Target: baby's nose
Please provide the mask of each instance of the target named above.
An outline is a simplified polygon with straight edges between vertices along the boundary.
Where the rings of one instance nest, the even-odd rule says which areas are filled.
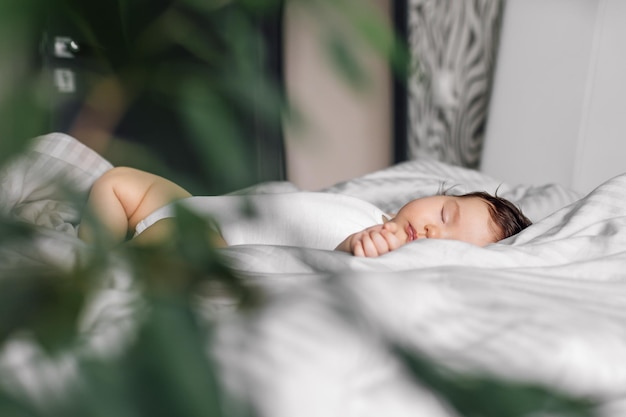
[[[437,239],[441,237],[441,235],[440,231],[438,227],[433,225],[428,225],[426,226],[425,227],[426,233],[426,237],[432,239]]]

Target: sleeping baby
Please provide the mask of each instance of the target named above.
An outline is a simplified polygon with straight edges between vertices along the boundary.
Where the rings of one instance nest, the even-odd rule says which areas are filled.
[[[94,241],[94,224],[100,225],[106,230],[110,243],[117,244],[125,241],[130,232],[133,242],[140,244],[151,244],[165,241],[172,231],[172,219],[176,212],[176,205],[180,205],[211,220],[210,238],[215,246],[258,244],[296,246],[316,249],[345,251],[354,255],[372,257],[383,255],[413,241],[424,239],[453,239],[484,246],[516,234],[532,223],[517,207],[508,200],[482,192],[459,195],[438,195],[416,199],[406,203],[395,215],[389,215],[367,201],[344,195],[319,192],[298,192],[274,194],[208,196],[193,196],[177,184],[156,175],[128,167],[117,167],[108,171],[93,184],[87,204],[87,212],[79,228],[79,237],[86,242]]]

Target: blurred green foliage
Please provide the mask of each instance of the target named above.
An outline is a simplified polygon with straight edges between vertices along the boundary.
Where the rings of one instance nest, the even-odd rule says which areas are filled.
[[[206,241],[204,221],[185,211],[178,212],[178,236],[168,245],[157,247],[126,246],[111,252],[98,243],[94,254],[69,271],[40,262],[27,267],[3,268],[0,280],[0,348],[6,348],[13,338],[25,338],[41,348],[40,357],[54,365],[71,356],[75,383],[61,387],[43,404],[11,387],[11,375],[0,376],[0,417],[144,417],[220,417],[249,417],[256,411],[231,399],[219,380],[215,365],[207,352],[214,331],[210,321],[200,315],[197,304],[208,288],[218,287],[252,315],[264,298],[246,285]],[[102,112],[107,123],[94,122],[106,140],[115,140],[116,127],[140,97],[148,95],[164,106],[184,129],[189,145],[203,162],[201,176],[228,189],[246,185],[256,178],[248,151],[250,130],[243,121],[253,116],[269,133],[278,132],[293,112],[279,81],[262,70],[265,58],[258,21],[277,14],[284,3],[279,0],[120,0],[116,1],[56,0],[0,0],[0,53],[2,57],[0,84],[0,165],[23,149],[29,138],[48,132],[51,108],[59,104],[51,98],[50,75],[42,71],[42,54],[48,46],[45,31],[59,19],[74,28],[87,64],[84,69],[88,79],[85,93],[91,107]],[[398,354],[419,382],[430,387],[464,416],[531,416],[547,407],[565,416],[589,416],[589,403],[566,398],[544,389],[440,372],[438,366],[399,349]],[[367,84],[367,76],[350,43],[357,39],[383,55],[398,73],[403,75],[407,56],[381,17],[358,0],[294,0],[327,26],[322,40],[330,61],[347,82],[359,88]],[[112,267],[111,258],[124,259],[141,297],[130,304],[137,325],[125,347],[116,355],[87,354],[85,336],[80,329],[85,307],[107,281],[103,271]],[[35,238],[35,229],[7,217],[0,220],[0,247],[18,246]],[[154,143],[171,140],[170,131],[152,131]],[[98,87],[115,85],[103,93]]]
[[[417,383],[422,384],[432,390],[458,413],[465,417],[528,417],[532,416],[573,417],[591,417],[595,415],[595,404],[591,399],[574,398],[537,384],[506,380],[488,375],[464,374],[428,360],[416,353],[394,345],[392,349],[412,373]]]

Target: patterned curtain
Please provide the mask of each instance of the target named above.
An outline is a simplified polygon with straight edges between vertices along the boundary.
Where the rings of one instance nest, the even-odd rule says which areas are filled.
[[[426,156],[456,165],[474,168],[479,166],[483,142],[489,96],[503,0],[408,0],[408,43],[411,51],[412,73],[408,83],[408,110],[407,155],[409,159]]]

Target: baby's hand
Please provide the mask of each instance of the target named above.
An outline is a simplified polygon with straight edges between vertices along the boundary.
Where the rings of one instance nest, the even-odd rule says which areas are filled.
[[[384,224],[372,226],[360,232],[355,233],[349,236],[335,249],[342,250],[351,253],[356,256],[375,257],[382,255],[396,249],[404,244],[395,234],[395,223],[389,222]]]

